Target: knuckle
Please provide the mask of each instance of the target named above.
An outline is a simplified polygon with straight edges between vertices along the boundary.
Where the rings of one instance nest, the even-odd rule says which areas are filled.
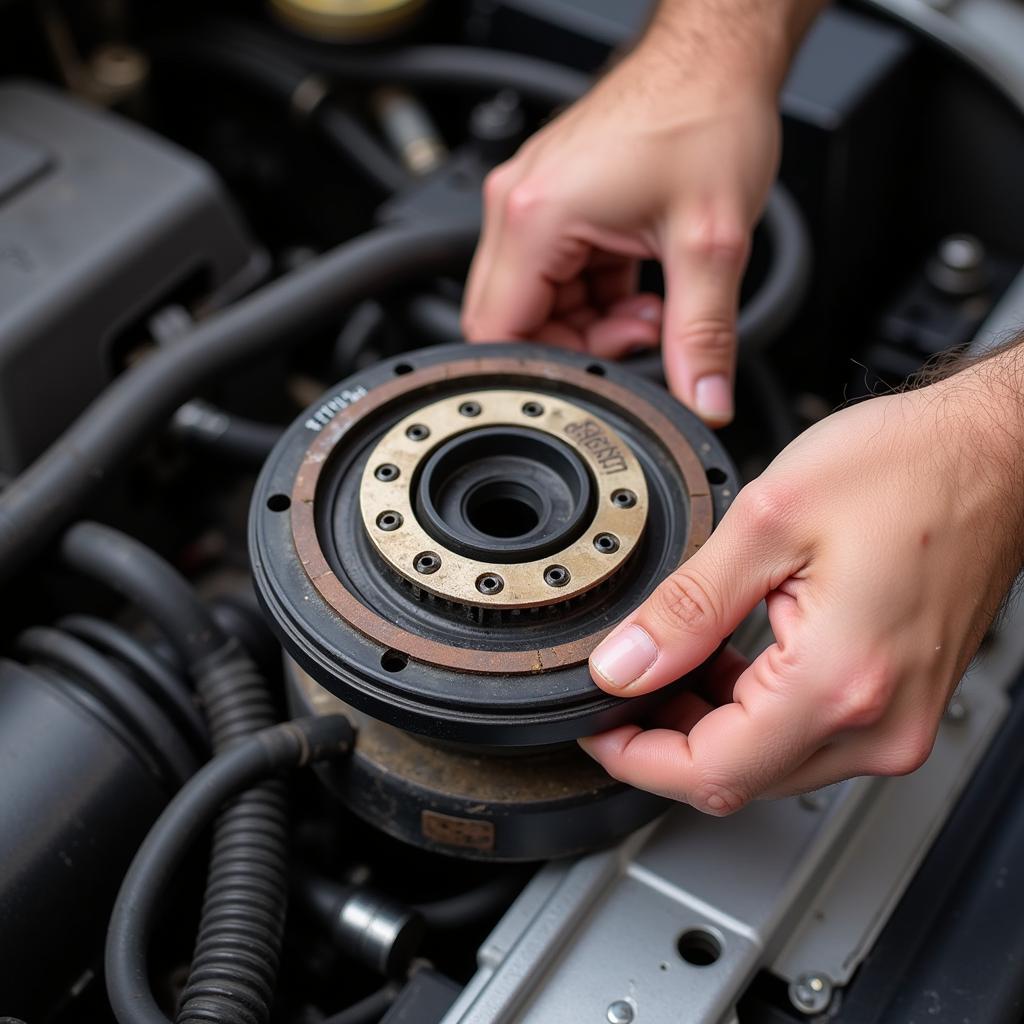
[[[703,259],[718,261],[736,265],[744,263],[748,255],[749,241],[749,233],[739,219],[707,217],[691,220],[684,230],[683,243],[688,252]]]
[[[506,219],[512,225],[523,223],[534,219],[545,204],[545,198],[542,186],[532,180],[523,180],[511,187],[506,194],[504,199]]]
[[[895,691],[896,673],[882,660],[878,660],[851,676],[844,685],[838,700],[839,725],[844,728],[867,728],[878,724],[889,709]]]
[[[671,630],[683,629],[689,631],[697,630],[714,620],[716,604],[712,588],[707,581],[701,578],[691,568],[684,568],[672,574],[652,594],[648,608],[652,615],[664,626]]]
[[[746,525],[757,534],[772,532],[795,521],[798,517],[802,497],[801,490],[784,481],[760,479],[741,489],[734,504],[735,513],[743,517]]]
[[[727,320],[706,319],[688,324],[680,330],[677,343],[691,354],[710,361],[721,362],[731,361],[736,345],[736,338],[733,324]]]

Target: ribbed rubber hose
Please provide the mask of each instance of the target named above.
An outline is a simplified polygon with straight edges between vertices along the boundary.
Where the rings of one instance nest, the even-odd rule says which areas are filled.
[[[199,930],[192,962],[176,1019],[181,1024],[268,1024],[273,1001],[287,906],[288,882],[288,820],[287,795],[282,782],[269,780],[244,793],[222,809],[215,826]],[[84,522],[67,529],[59,546],[63,561],[75,570],[114,589],[148,614],[166,635],[188,667],[204,706],[215,753],[229,752],[275,722],[276,713],[267,684],[246,651],[222,629],[187,581],[160,556],[133,538],[101,524]]]
[[[169,1024],[154,998],[149,985],[146,957],[159,900],[185,855],[224,803],[242,791],[265,788],[266,780],[286,769],[346,755],[352,748],[353,730],[347,720],[337,715],[296,720],[265,729],[207,763],[174,797],[143,841],[122,884],[112,914],[106,944],[105,971],[110,1004],[120,1024]],[[239,1024],[262,1019],[259,1006],[239,1004],[227,1010],[212,1000],[207,1004],[196,1001],[191,1019],[215,1024]],[[234,961],[239,974],[251,973],[249,989],[255,993],[263,983],[261,950],[245,933],[245,922],[240,918]],[[261,877],[258,866],[252,877]],[[257,855],[257,866],[264,860]]]
[[[106,477],[159,431],[179,406],[196,395],[226,370],[280,346],[295,342],[304,332],[338,314],[359,300],[420,277],[464,270],[476,241],[476,228],[431,226],[382,228],[341,245],[207,319],[176,344],[157,351],[120,375],[25,472],[0,493],[0,585],[40,552],[80,509],[85,500],[103,485]]]

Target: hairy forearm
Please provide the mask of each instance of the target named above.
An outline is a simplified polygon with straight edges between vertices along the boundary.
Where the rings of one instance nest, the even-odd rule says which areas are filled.
[[[965,489],[989,490],[997,494],[1001,512],[993,517],[990,542],[1001,542],[1010,569],[1015,573],[1024,565],[1024,431],[1024,337],[1024,333],[982,356],[947,360],[934,383],[923,388],[923,394],[933,393],[939,401],[940,423],[945,429],[941,444],[953,444],[959,449],[965,474]]]
[[[814,19],[825,5],[826,0],[662,0],[637,51],[646,60],[661,62],[685,75],[690,65],[697,65],[704,71],[717,66],[724,82],[750,82],[775,92],[780,88],[796,50]]]

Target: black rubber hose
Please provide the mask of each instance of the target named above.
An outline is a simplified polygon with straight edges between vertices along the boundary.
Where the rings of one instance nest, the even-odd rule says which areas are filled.
[[[287,905],[288,811],[286,793],[280,781],[268,781],[235,798],[217,817],[198,936],[177,1019],[179,1024],[218,1021],[234,1024],[267,1024],[273,1000]],[[206,713],[216,753],[230,751],[273,723],[277,714],[265,681],[237,640],[226,635],[186,580],[160,556],[136,540],[99,523],[80,523],[67,530],[59,548],[65,563],[126,596],[154,619],[192,672]]]
[[[397,84],[462,92],[466,90],[487,91],[514,90],[530,101],[551,106],[568,105],[585,92],[592,82],[589,76],[553,62],[500,50],[461,46],[423,45],[391,50],[359,51],[353,48],[329,47],[305,44],[268,33],[241,21],[218,20],[202,30],[204,37],[225,44],[270,54],[286,54],[298,64],[336,80],[347,82]]]
[[[248,45],[243,41],[220,40],[198,33],[186,38],[161,43],[155,51],[158,55],[176,59],[187,58],[236,77],[278,103],[284,112],[309,125],[368,183],[388,196],[409,185],[412,179],[398,159],[353,116],[330,97],[325,83],[313,81],[310,72],[279,48]]]
[[[355,308],[338,334],[332,353],[332,370],[340,377],[347,376],[359,369],[363,360],[384,324],[386,317],[383,307],[375,300],[367,300]]]
[[[437,931],[456,930],[477,923],[506,909],[522,889],[528,876],[521,871],[510,871],[469,890],[443,899],[414,905],[414,909],[421,915],[428,929]]]
[[[88,689],[129,724],[133,733],[141,737],[143,748],[152,759],[150,767],[173,791],[193,774],[201,762],[176,729],[172,727],[163,709],[148,696],[131,677],[88,644],[60,630],[46,627],[33,627],[19,635],[15,643],[15,651],[20,657],[50,665],[62,670]]]
[[[422,276],[464,269],[476,240],[476,228],[432,226],[382,228],[342,245],[204,321],[174,346],[159,350],[120,375],[31,466],[0,494],[0,585],[46,545],[112,472],[159,430],[181,404],[198,393],[226,369],[296,339],[302,330],[336,315],[359,299]]]
[[[743,305],[739,313],[737,331],[741,350],[762,351],[779,337],[799,310],[807,294],[811,281],[813,258],[813,249],[807,224],[797,204],[787,189],[777,182],[768,197],[762,223],[770,241],[771,255],[765,276],[757,290]]]
[[[231,460],[253,468],[260,468],[284,431],[284,427],[254,420],[227,412],[199,399],[193,399],[183,406],[174,417],[171,431],[188,443],[223,456]]]
[[[185,737],[196,754],[204,760],[209,756],[210,742],[208,730],[187,682],[173,667],[125,630],[107,621],[87,615],[69,615],[57,622],[59,628],[122,662],[141,682],[149,694],[165,711]]]
[[[60,540],[59,553],[64,564],[85,576],[107,586],[144,611],[159,627],[187,665],[193,669],[220,652],[229,641],[191,585],[164,559],[149,547],[120,531],[95,522],[80,522],[68,529]]]
[[[105,973],[110,1004],[120,1024],[167,1024],[167,1019],[151,993],[147,972],[147,952],[158,901],[185,855],[226,801],[283,771],[314,762],[338,758],[350,752],[354,733],[348,721],[338,715],[297,720],[265,729],[207,763],[174,797],[142,843],[122,884],[112,913],[106,944]],[[253,946],[243,927],[235,954],[239,970],[249,969],[258,974],[261,968],[261,951]],[[197,1020],[230,1024],[260,1020],[258,1011],[241,1005],[232,1013],[197,1015]],[[253,896],[262,895],[263,885],[256,877]]]
[[[406,303],[405,312],[413,329],[426,336],[430,343],[440,344],[464,341],[461,327],[459,306],[454,302],[435,293],[424,292],[414,296]]]
[[[348,110],[333,102],[323,100],[309,118],[316,127],[320,135],[339,153],[344,155],[360,172],[363,177],[385,194],[394,194],[411,184],[412,179],[402,166]]]

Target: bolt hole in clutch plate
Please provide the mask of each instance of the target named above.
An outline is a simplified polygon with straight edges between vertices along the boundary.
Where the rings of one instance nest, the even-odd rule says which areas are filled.
[[[613,365],[537,345],[497,345],[427,348],[375,365],[337,386],[292,425],[272,453],[257,484],[251,513],[250,546],[257,591],[289,656],[290,694],[296,714],[345,710],[361,727],[355,756],[326,780],[352,810],[392,835],[428,848],[479,858],[536,859],[575,852],[611,840],[651,818],[663,805],[610,779],[577,748],[573,740],[649,714],[673,689],[630,701],[609,697],[592,684],[586,661],[600,639],[706,540],[738,489],[735,469],[714,435],[664,391]]]

